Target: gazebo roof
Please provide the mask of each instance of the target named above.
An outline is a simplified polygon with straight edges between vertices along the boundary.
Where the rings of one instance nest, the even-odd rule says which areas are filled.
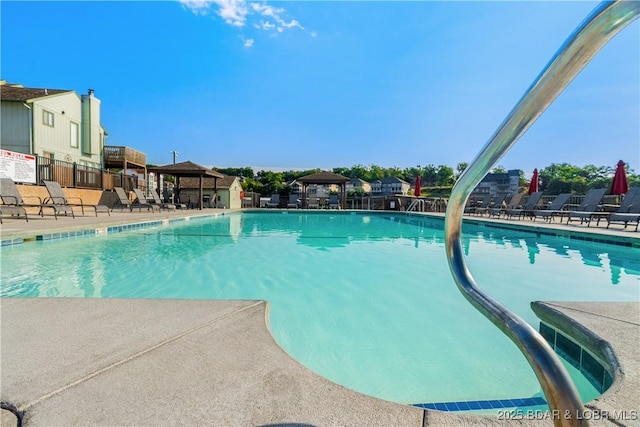
[[[334,173],[330,172],[322,171],[305,176],[297,179],[297,181],[306,184],[343,184],[349,181],[350,179],[341,175]]]
[[[200,165],[194,163],[190,161],[186,161],[180,163],[172,164],[150,168],[148,170],[152,172],[176,176],[183,177],[202,177],[225,178],[222,174]]]

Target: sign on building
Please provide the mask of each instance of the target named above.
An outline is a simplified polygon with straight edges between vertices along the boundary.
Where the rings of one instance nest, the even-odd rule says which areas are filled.
[[[16,182],[31,183],[36,184],[36,160],[35,156],[6,150],[0,150],[0,178],[10,178]]]

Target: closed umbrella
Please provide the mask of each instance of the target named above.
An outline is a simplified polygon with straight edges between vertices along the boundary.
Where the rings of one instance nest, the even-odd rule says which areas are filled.
[[[414,193],[414,195],[418,197],[421,193],[420,189],[421,185],[421,180],[419,175],[416,179]]]
[[[539,181],[537,168],[535,169],[534,169],[532,178],[529,185],[528,194],[530,195],[535,192],[539,192],[539,185],[538,181]]]
[[[628,193],[628,184],[625,169],[625,163],[621,160],[617,163],[617,167],[614,176],[610,192],[610,194],[615,195],[620,195]]]

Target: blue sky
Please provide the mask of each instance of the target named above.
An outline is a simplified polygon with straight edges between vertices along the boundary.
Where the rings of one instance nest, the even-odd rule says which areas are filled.
[[[179,151],[178,161],[190,160],[205,166],[304,169],[376,164],[385,167],[449,165],[472,160],[567,37],[598,2],[434,2],[379,2],[357,1],[262,2],[219,0],[190,2],[167,1],[155,2],[57,2],[1,1],[1,78],[24,86],[74,90],[83,94],[91,87],[102,102],[102,123],[109,133],[108,144],[129,146],[146,153],[148,163],[171,164],[173,150]],[[640,173],[640,29],[637,20],[611,41],[498,164],[526,172],[555,163],[614,167],[621,158]]]

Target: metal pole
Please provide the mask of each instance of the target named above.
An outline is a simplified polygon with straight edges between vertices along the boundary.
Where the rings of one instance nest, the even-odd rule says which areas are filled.
[[[581,25],[571,34],[480,152],[476,158],[463,173],[454,187],[446,210],[445,223],[445,243],[449,266],[457,286],[466,299],[516,344],[534,370],[549,405],[555,426],[587,426],[588,422],[583,415],[584,408],[574,384],[557,356],[541,335],[525,321],[478,288],[465,262],[461,231],[464,206],[471,192],[488,172],[607,42],[638,17],[640,10],[640,1],[608,1],[599,4]]]

